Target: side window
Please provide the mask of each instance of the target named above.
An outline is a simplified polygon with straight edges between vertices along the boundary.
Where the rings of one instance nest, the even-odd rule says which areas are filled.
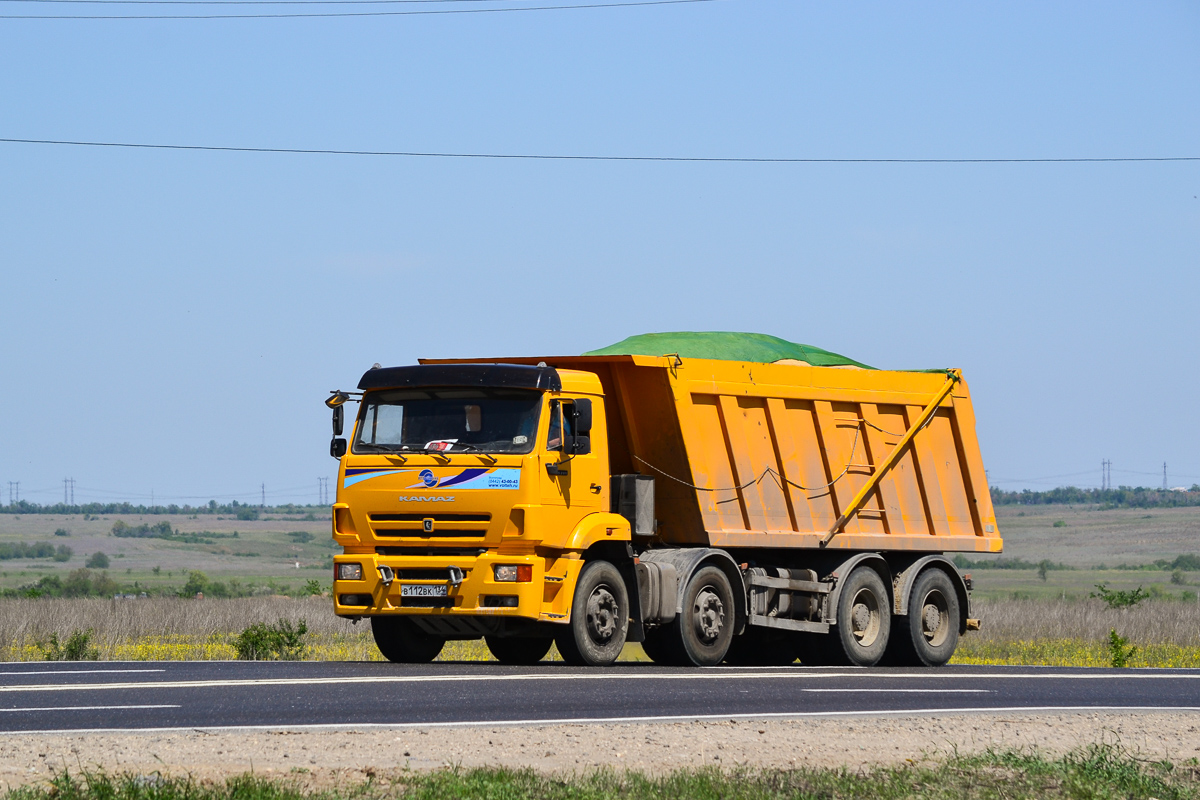
[[[574,435],[574,416],[572,412],[572,402],[566,401],[552,400],[549,405],[550,415],[550,421],[546,445],[547,451],[561,451],[563,444],[563,426],[565,421],[568,436]]]

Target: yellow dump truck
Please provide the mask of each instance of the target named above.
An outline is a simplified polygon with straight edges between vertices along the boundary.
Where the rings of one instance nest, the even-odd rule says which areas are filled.
[[[382,655],[395,662],[432,661],[448,639],[483,639],[500,662],[529,665],[546,656],[553,642],[567,663],[610,665],[628,642],[638,642],[656,662],[679,665],[767,664],[942,665],[951,658],[961,634],[979,624],[970,614],[970,583],[944,554],[952,551],[999,553],[1002,547],[980,455],[970,394],[958,370],[882,371],[823,350],[755,334],[692,333],[644,335],[583,356],[438,360],[367,370],[354,392],[334,391],[331,454],[340,460],[332,536],[345,551],[334,558],[334,612],[346,618],[368,618]],[[344,403],[359,403],[351,437],[342,439]]]

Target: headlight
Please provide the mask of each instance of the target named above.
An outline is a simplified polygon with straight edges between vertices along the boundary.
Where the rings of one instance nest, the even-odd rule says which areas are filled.
[[[361,564],[357,563],[338,563],[336,573],[336,578],[340,580],[363,580],[363,569]]]
[[[494,579],[498,582],[528,582],[532,581],[532,565],[494,565]]]

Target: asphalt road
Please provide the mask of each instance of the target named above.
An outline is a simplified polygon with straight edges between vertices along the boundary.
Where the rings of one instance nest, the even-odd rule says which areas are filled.
[[[1200,670],[1112,670],[1049,668],[955,667],[936,669],[735,668],[675,669],[636,664],[600,669],[573,668],[549,663],[533,667],[506,667],[494,664],[452,663],[406,666],[379,663],[193,662],[98,662],[63,664],[0,662],[0,732],[159,729],[280,728],[351,728],[553,722],[596,722],[880,714],[1087,710],[1200,711]]]

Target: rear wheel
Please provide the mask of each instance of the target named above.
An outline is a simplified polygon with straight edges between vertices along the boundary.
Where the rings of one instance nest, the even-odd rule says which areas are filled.
[[[579,666],[603,666],[613,663],[620,654],[626,640],[629,621],[629,602],[626,588],[618,569],[608,561],[591,561],[584,565],[577,582],[572,605],[570,621],[554,639],[565,662]]]
[[[731,644],[735,622],[735,608],[729,580],[718,567],[706,566],[696,571],[686,585],[683,596],[682,611],[674,621],[660,629],[663,638],[665,662],[683,666],[711,666],[721,663]]]
[[[875,666],[883,657],[887,647],[891,624],[890,601],[884,581],[876,571],[867,566],[860,566],[852,571],[841,588],[837,610],[837,623],[829,635],[839,644],[846,663],[858,666]]]
[[[893,663],[916,666],[942,666],[950,660],[956,648],[959,636],[960,610],[958,595],[949,576],[943,570],[931,568],[919,575],[909,596],[908,613],[905,617],[897,617],[893,637],[896,641],[889,654]]]
[[[438,656],[444,645],[446,639],[426,633],[410,620],[399,616],[373,616],[371,620],[372,633],[378,648],[386,659],[395,663],[428,663]]]
[[[488,649],[497,660],[503,664],[520,665],[533,665],[545,657],[553,643],[553,639],[548,637],[504,637],[486,636],[485,641]]]

